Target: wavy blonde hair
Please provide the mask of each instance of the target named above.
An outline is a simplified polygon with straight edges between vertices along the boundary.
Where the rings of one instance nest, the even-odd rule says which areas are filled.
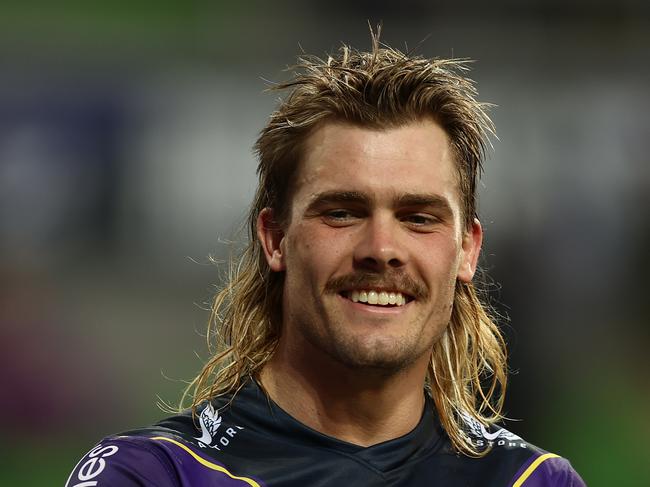
[[[345,45],[336,54],[325,59],[307,56],[300,57],[293,78],[271,89],[290,90],[262,131],[255,146],[259,159],[259,185],[247,219],[249,240],[241,255],[232,262],[225,287],[215,296],[208,328],[208,343],[212,356],[186,390],[183,400],[191,396],[193,413],[202,402],[222,394],[235,393],[252,377],[256,376],[274,353],[281,333],[283,274],[271,272],[256,236],[256,222],[261,209],[272,207],[278,224],[285,224],[290,213],[293,179],[300,162],[303,142],[316,128],[329,121],[343,121],[365,127],[378,128],[394,127],[425,118],[434,119],[448,134],[457,164],[465,223],[470,226],[476,213],[476,186],[492,125],[485,112],[486,105],[477,101],[472,81],[466,78],[467,61],[414,57],[379,44],[379,31],[372,35],[372,51],[360,52]],[[469,439],[463,417],[469,415],[487,426],[500,420],[507,378],[505,345],[500,331],[479,299],[474,284],[457,282],[451,318],[447,330],[434,347],[428,370],[426,386],[435,403],[442,424],[458,451],[471,456],[484,455]]]

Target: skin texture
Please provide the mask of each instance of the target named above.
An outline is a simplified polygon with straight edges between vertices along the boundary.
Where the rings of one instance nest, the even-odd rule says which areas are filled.
[[[424,401],[422,389],[432,347],[445,331],[451,312],[456,280],[470,281],[474,274],[483,235],[478,221],[465,228],[458,189],[458,176],[447,134],[433,121],[423,120],[395,128],[376,130],[339,123],[324,124],[308,137],[291,204],[290,220],[279,230],[274,224],[272,209],[265,209],[258,218],[258,234],[272,271],[285,273],[282,332],[277,352],[261,373],[262,382],[273,399],[295,417],[316,430],[356,444],[369,445],[408,433],[419,421]],[[353,302],[345,296],[351,289],[400,291],[409,297],[406,306],[383,307]]]

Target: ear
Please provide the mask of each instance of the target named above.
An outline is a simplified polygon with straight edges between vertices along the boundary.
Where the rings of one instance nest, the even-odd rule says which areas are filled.
[[[458,271],[458,279],[463,282],[470,283],[476,271],[482,242],[483,233],[481,225],[478,219],[474,219],[471,227],[466,230],[463,236],[460,265]]]
[[[277,272],[284,271],[286,267],[284,259],[284,254],[282,248],[282,243],[284,235],[274,218],[273,211],[271,208],[264,208],[257,217],[257,235],[265,255],[268,264],[272,271]]]

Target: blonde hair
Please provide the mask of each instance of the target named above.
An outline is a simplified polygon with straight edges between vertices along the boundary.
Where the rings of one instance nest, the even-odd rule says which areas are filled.
[[[289,216],[293,177],[300,162],[303,142],[318,126],[331,121],[340,121],[373,128],[395,127],[424,118],[434,119],[448,134],[457,163],[465,222],[470,226],[476,213],[476,186],[485,152],[488,134],[493,132],[492,123],[484,112],[486,105],[476,101],[473,83],[462,74],[467,70],[467,61],[414,57],[379,44],[379,31],[372,35],[372,52],[360,52],[343,45],[337,54],[324,60],[305,56],[300,58],[293,79],[273,87],[277,90],[290,89],[290,93],[271,115],[255,146],[259,159],[259,184],[248,218],[249,241],[239,258],[232,261],[226,285],[215,297],[208,329],[208,343],[213,354],[200,373],[190,384],[183,398],[191,395],[193,412],[203,402],[222,394],[233,394],[260,371],[273,354],[279,339],[282,311],[283,273],[271,273],[256,235],[256,222],[260,211],[267,207],[273,208],[278,224],[283,225]],[[435,403],[440,420],[457,450],[471,456],[482,456],[485,452],[474,446],[466,433],[463,417],[468,415],[486,426],[500,420],[507,377],[505,345],[498,328],[479,299],[474,284],[457,282],[452,313],[448,329],[434,347],[425,383]]]

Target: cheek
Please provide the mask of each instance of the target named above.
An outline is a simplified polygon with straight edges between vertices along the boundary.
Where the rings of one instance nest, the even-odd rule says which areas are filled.
[[[338,261],[349,249],[349,236],[344,235],[340,230],[329,228],[315,222],[312,224],[300,224],[295,226],[290,239],[290,244],[297,258],[306,265],[311,265],[320,267],[330,265],[334,262]]]
[[[426,249],[422,249],[416,254],[422,257],[421,265],[425,270],[426,277],[433,291],[445,296],[454,292],[457,275],[461,260],[459,247],[445,239],[441,239],[443,240],[429,244]]]
[[[446,268],[457,267],[460,260],[460,256],[462,247],[459,239],[454,238],[451,231],[446,231],[429,234],[426,239],[417,241],[416,245],[413,249],[416,256],[421,256],[427,260],[430,266],[437,268],[439,272]]]
[[[327,250],[326,241],[313,232],[308,231],[298,224],[293,230],[286,240],[286,248],[287,278],[294,282],[294,286],[298,289],[302,287],[304,292],[305,286],[315,286],[319,281],[323,280],[323,274],[327,271],[330,255]]]

